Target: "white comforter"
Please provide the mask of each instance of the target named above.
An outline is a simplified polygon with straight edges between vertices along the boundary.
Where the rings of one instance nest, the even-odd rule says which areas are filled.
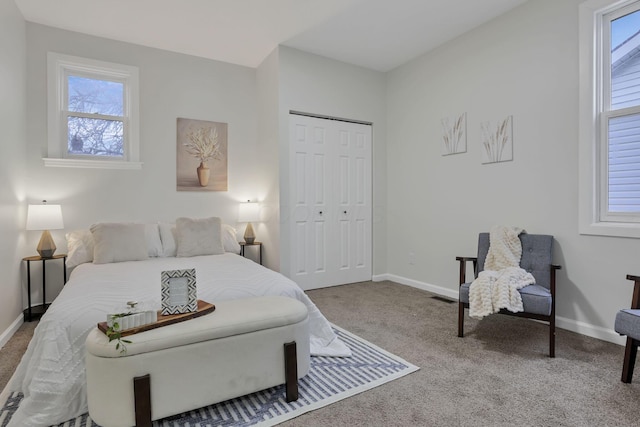
[[[335,335],[328,322],[313,303],[295,283],[280,274],[267,269],[249,260],[233,254],[185,258],[152,258],[148,260],[107,264],[84,264],[77,267],[62,291],[42,318],[10,385],[11,390],[22,391],[25,396],[8,426],[45,426],[66,421],[87,411],[84,359],[85,355],[84,341],[88,333],[97,323],[106,319],[106,315],[131,300],[160,302],[160,271],[195,268],[199,299],[210,302],[266,295],[281,295],[295,298],[306,304],[309,311],[311,353],[315,355],[350,356],[350,351]]]

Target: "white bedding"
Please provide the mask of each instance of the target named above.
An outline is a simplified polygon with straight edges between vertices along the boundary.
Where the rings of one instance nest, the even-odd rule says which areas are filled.
[[[313,303],[295,283],[280,274],[267,269],[252,261],[234,254],[181,258],[152,258],[148,260],[105,264],[83,264],[76,268],[62,291],[42,318],[10,385],[11,390],[22,391],[25,396],[8,426],[45,426],[66,421],[87,411],[87,405],[84,362],[84,342],[89,331],[117,307],[123,306],[128,300],[160,302],[160,275],[163,270],[195,268],[199,299],[210,302],[264,295],[280,295],[295,298],[306,304],[309,311],[311,355],[350,356],[350,351],[335,335],[328,322]]]

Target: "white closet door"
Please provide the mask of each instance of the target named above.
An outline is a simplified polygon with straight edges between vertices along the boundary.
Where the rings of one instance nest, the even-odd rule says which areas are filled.
[[[371,192],[371,126],[334,120],[323,119],[291,114],[290,119],[290,159],[291,245],[292,260],[290,277],[304,289],[310,289],[367,280],[371,280],[371,228],[372,209]]]

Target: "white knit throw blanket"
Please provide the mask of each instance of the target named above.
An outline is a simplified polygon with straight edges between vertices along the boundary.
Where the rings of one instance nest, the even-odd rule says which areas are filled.
[[[528,285],[536,283],[534,277],[519,266],[522,250],[521,242],[518,237],[524,230],[516,227],[494,226],[490,232],[490,244],[483,271],[479,273],[478,278],[471,283],[469,290],[470,317],[480,319],[487,315],[495,313],[504,308],[512,312],[519,312],[523,311],[522,299],[518,290]]]

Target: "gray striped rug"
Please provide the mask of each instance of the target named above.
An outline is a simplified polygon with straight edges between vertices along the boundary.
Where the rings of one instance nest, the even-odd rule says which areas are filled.
[[[353,356],[349,358],[311,357],[311,368],[308,375],[299,380],[299,398],[296,402],[286,403],[284,385],[268,389],[255,393],[153,422],[154,427],[173,427],[256,426],[264,427],[274,425],[401,377],[419,369],[414,365],[342,329],[334,326],[336,334],[352,349]],[[10,395],[0,412],[0,426],[5,427],[22,399],[22,394],[17,392]],[[59,425],[66,427],[99,427],[86,414]]]

